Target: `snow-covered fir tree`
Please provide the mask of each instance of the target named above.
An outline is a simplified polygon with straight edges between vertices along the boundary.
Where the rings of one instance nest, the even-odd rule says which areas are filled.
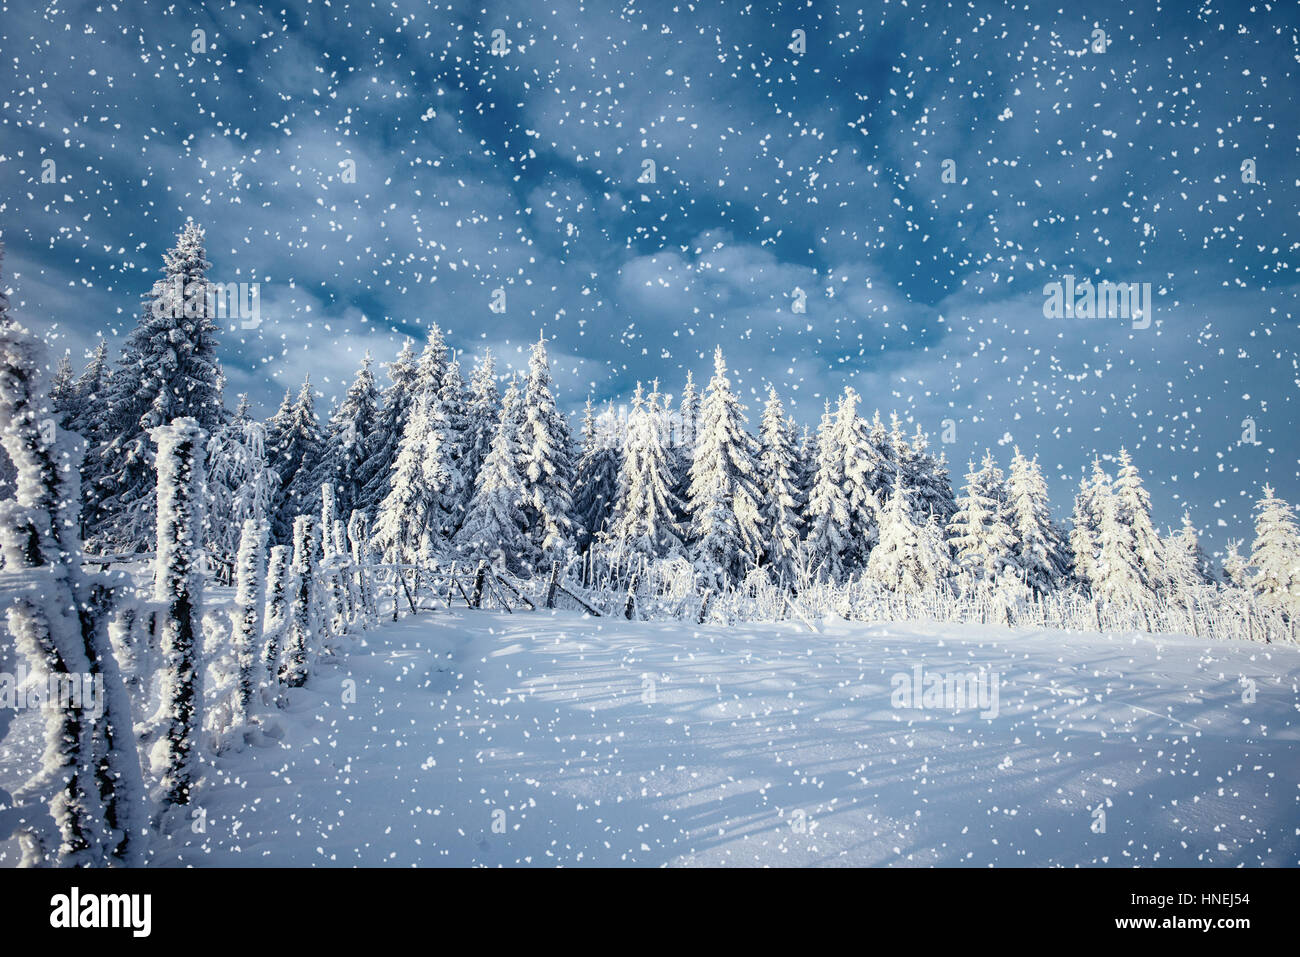
[[[758,485],[762,495],[761,509],[764,562],[770,565],[775,574],[788,580],[792,578],[800,545],[802,495],[799,485],[799,463],[796,435],[774,388],[769,388],[768,397],[760,423],[758,469]]]
[[[905,487],[909,492],[912,501],[914,514],[918,521],[923,521],[933,515],[941,526],[946,525],[956,509],[955,496],[943,456],[935,457],[928,451],[928,440],[919,423],[910,440],[900,442],[895,451],[895,457]]]
[[[323,435],[315,407],[314,393],[308,376],[304,381],[295,400],[291,400],[287,392],[279,409],[268,424],[266,431],[267,460],[279,479],[272,510],[271,536],[274,541],[284,543],[291,541],[294,522],[298,515],[315,512],[319,501],[319,486],[315,484],[315,474],[323,449]]]
[[[584,411],[582,448],[577,466],[574,496],[574,524],[580,529],[579,550],[584,551],[607,530],[618,496],[622,436],[618,431],[616,417],[609,403],[599,415],[594,414],[590,397]]]
[[[910,494],[900,481],[895,486],[880,515],[879,543],[872,550],[865,569],[865,580],[881,588],[914,596],[935,592],[951,572],[951,561],[941,527],[935,518],[929,517],[918,523]]]
[[[362,472],[370,456],[372,444],[376,441],[380,422],[379,395],[371,366],[371,359],[367,353],[352,383],[330,416],[322,443],[322,450],[311,483],[316,489],[328,483],[334,488],[339,515],[349,515],[363,497]]]
[[[1176,594],[1212,583],[1214,578],[1210,562],[1200,544],[1199,534],[1192,521],[1189,513],[1185,511],[1182,517],[1180,530],[1170,535],[1162,544],[1164,564],[1163,577]]]
[[[732,389],[721,347],[715,349],[714,370],[701,407],[691,477],[689,508],[692,520],[690,539],[697,566],[710,575],[736,581],[757,565],[763,550],[761,503],[754,460],[756,444],[745,430],[744,409]]]
[[[201,429],[212,431],[226,418],[221,395],[221,373],[217,355],[217,326],[208,315],[206,273],[211,264],[205,258],[203,229],[191,222],[181,231],[175,246],[164,255],[163,274],[143,300],[139,322],[126,339],[120,360],[110,379],[105,414],[105,443],[97,450],[98,460],[88,467],[91,543],[99,552],[141,552],[151,548],[154,536],[155,473],[150,430],[183,417],[193,418]]]
[[[1238,539],[1227,540],[1225,547],[1225,555],[1222,563],[1223,577],[1225,583],[1236,588],[1248,588],[1249,584],[1247,560],[1239,553],[1243,542]]]
[[[1027,458],[1015,447],[1007,482],[1007,521],[1012,534],[1012,551],[1018,571],[1026,585],[1037,594],[1045,594],[1060,585],[1068,565],[1064,546],[1052,521],[1047,486],[1036,458]]]
[[[844,454],[840,446],[836,420],[827,401],[821,420],[816,443],[816,466],[805,510],[807,533],[805,545],[810,560],[823,576],[834,582],[840,580],[846,572],[845,559],[852,531],[844,475]]]
[[[104,410],[108,399],[109,377],[109,366],[106,340],[100,337],[87,363],[75,382],[76,405],[69,418],[68,428],[86,439],[91,450],[102,440],[104,433]]]
[[[495,359],[491,350],[486,348],[475,364],[470,380],[465,447],[463,455],[463,471],[470,499],[477,487],[477,477],[490,451],[497,429],[501,397],[496,378]]]
[[[850,525],[843,558],[846,569],[855,570],[864,568],[871,549],[878,539],[880,508],[893,483],[893,464],[886,456],[882,448],[888,437],[877,415],[871,425],[858,413],[859,394],[852,387],[846,387],[840,399],[836,416],[835,441],[843,457],[842,473]]]
[[[675,417],[676,427],[670,443],[670,460],[674,476],[673,495],[681,505],[681,510],[676,517],[680,528],[688,528],[690,523],[689,508],[690,473],[698,431],[700,407],[700,395],[692,373],[689,369]]]
[[[682,535],[675,518],[681,509],[672,492],[672,475],[665,439],[669,431],[656,380],[648,401],[642,401],[641,384],[637,385],[633,411],[628,419],[623,458],[618,480],[618,496],[612,522],[605,538],[621,552],[653,558],[681,552],[683,548]]]
[[[280,478],[267,462],[265,426],[238,412],[227,425],[218,427],[207,443],[205,472],[207,477],[204,530],[204,542],[211,556],[223,567],[233,569],[242,529],[247,521],[269,521]]]
[[[448,488],[445,494],[445,525],[442,531],[445,536],[450,538],[460,526],[474,490],[465,453],[471,440],[471,424],[469,415],[470,395],[460,372],[459,362],[454,359],[447,365],[437,397],[442,447],[445,451],[448,474]]]
[[[428,564],[440,554],[446,542],[444,536],[449,524],[448,506],[451,488],[450,457],[443,438],[445,431],[436,394],[421,394],[410,411],[393,468],[393,476],[389,493],[379,505],[373,528],[373,545],[389,563]]]
[[[411,406],[416,376],[416,358],[411,339],[406,339],[398,356],[388,367],[389,385],[382,393],[382,406],[379,412],[366,456],[358,468],[357,483],[360,490],[353,507],[373,517],[390,489],[393,465]]]
[[[1098,550],[1092,585],[1093,594],[1106,603],[1129,608],[1147,606],[1152,598],[1152,592],[1142,572],[1132,525],[1128,519],[1115,488],[1103,485],[1094,489],[1094,506],[1100,513],[1097,535]]]
[[[435,396],[440,392],[449,362],[450,352],[441,329],[435,322],[431,327],[424,347],[417,363],[413,388],[416,395]]]
[[[519,437],[525,496],[524,509],[535,560],[558,558],[574,543],[572,492],[574,477],[570,430],[566,419],[557,407],[544,340],[540,338],[531,350],[522,408],[523,419]]]
[[[69,422],[77,410],[77,397],[73,368],[70,354],[65,352],[60,358],[51,381],[48,399],[51,411],[60,428],[69,429]]]
[[[1014,536],[1007,519],[1006,490],[1003,474],[987,451],[978,470],[971,463],[963,493],[957,500],[957,509],[947,527],[948,539],[959,568],[978,582],[995,583],[1009,569],[1018,571],[1014,551]]]
[[[1162,543],[1152,521],[1149,495],[1143,486],[1139,472],[1125,449],[1120,449],[1118,456],[1118,468],[1113,488],[1118,503],[1120,520],[1126,523],[1131,530],[1137,559],[1137,565],[1145,588],[1154,592],[1165,586]]]
[[[1278,497],[1271,485],[1264,485],[1263,496],[1256,504],[1255,535],[1249,562],[1249,586],[1266,606],[1293,617],[1300,613],[1300,534],[1292,507],[1284,500]]]
[[[518,468],[519,456],[515,431],[517,424],[514,408],[520,399],[513,383],[505,394],[493,442],[476,479],[475,493],[456,538],[457,546],[469,557],[489,559],[496,567],[516,571],[522,571],[529,546],[522,504],[524,491]]]
[[[1100,548],[1099,537],[1104,501],[1111,493],[1111,480],[1098,459],[1094,458],[1091,475],[1082,477],[1074,501],[1073,521],[1069,539],[1074,577],[1087,588],[1094,588],[1097,578],[1097,560]]]

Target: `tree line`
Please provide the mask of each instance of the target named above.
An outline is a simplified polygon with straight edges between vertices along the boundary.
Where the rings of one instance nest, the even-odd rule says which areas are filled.
[[[753,435],[719,347],[711,376],[702,392],[689,373],[677,403],[655,383],[637,387],[627,414],[587,404],[577,439],[557,400],[544,339],[533,345],[525,374],[502,380],[487,349],[467,373],[435,323],[419,350],[408,338],[379,386],[369,355],[323,424],[309,378],[263,423],[253,418],[245,395],[232,413],[226,406],[216,323],[203,309],[204,296],[177,298],[208,281],[203,229],[191,222],[182,230],[112,368],[103,340],[78,375],[66,355],[54,374],[49,407],[60,426],[88,440],[82,475],[81,533],[91,554],[140,554],[155,546],[156,466],[150,430],[186,417],[202,429],[207,480],[203,541],[217,573],[231,579],[244,521],[267,518],[272,543],[291,545],[296,517],[320,513],[322,486],[334,488],[338,515],[358,514],[374,552],[387,561],[418,564],[457,554],[519,572],[593,553],[608,560],[686,558],[712,584],[734,583],[759,567],[779,581],[863,579],[890,591],[1006,589],[1037,595],[1072,588],[1117,604],[1160,601],[1206,583],[1246,589],[1289,615],[1300,601],[1300,537],[1292,509],[1267,486],[1258,504],[1254,543],[1245,556],[1232,541],[1221,571],[1205,556],[1189,517],[1165,536],[1156,531],[1139,469],[1121,448],[1111,476],[1097,459],[1079,487],[1069,525],[1054,519],[1038,459],[1014,450],[1006,474],[987,451],[955,490],[944,456],[933,454],[919,425],[909,436],[897,416],[866,415],[852,386],[826,405],[817,429],[800,429],[771,388]]]

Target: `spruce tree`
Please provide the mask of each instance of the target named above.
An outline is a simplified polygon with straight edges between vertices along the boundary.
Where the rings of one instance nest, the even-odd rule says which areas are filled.
[[[476,479],[475,492],[456,539],[461,550],[470,557],[488,559],[498,568],[522,572],[529,549],[522,506],[524,491],[518,468],[519,453],[516,441],[514,407],[519,400],[517,391],[512,384],[505,394],[493,442]]]
[[[681,508],[672,494],[672,475],[664,439],[668,430],[656,381],[648,402],[642,402],[640,382],[637,386],[633,412],[629,418],[623,458],[618,481],[618,499],[612,524],[606,538],[623,552],[654,558],[682,551],[682,534],[674,518]]]
[[[382,393],[382,407],[378,414],[372,444],[358,470],[357,483],[360,489],[354,508],[372,517],[390,489],[393,465],[410,410],[416,375],[416,360],[411,339],[406,339],[399,355],[388,367],[390,384]]]
[[[1130,527],[1137,559],[1137,564],[1143,585],[1148,591],[1154,592],[1165,586],[1162,543],[1152,521],[1149,496],[1142,484],[1138,470],[1125,450],[1121,448],[1118,458],[1119,466],[1114,485],[1119,511],[1119,519]]]
[[[816,444],[816,466],[806,509],[807,538],[806,547],[810,559],[825,577],[834,582],[839,581],[846,572],[844,560],[852,531],[844,475],[844,455],[839,443],[836,420],[827,401],[822,416]]]
[[[274,541],[285,544],[292,541],[294,522],[299,515],[316,513],[319,500],[319,485],[315,484],[315,474],[323,449],[323,435],[315,409],[315,401],[309,375],[304,381],[295,400],[290,402],[287,392],[280,409],[267,426],[266,443],[267,461],[278,477],[278,486],[273,504],[271,534]]]
[[[1127,519],[1115,488],[1103,486],[1095,490],[1094,507],[1101,513],[1097,534],[1098,554],[1094,575],[1093,592],[1100,600],[1122,607],[1146,607],[1152,595],[1142,572],[1132,525]]]
[[[800,540],[800,512],[802,504],[798,478],[799,466],[796,435],[774,388],[769,388],[768,397],[760,423],[758,469],[759,487],[762,493],[761,511],[765,561],[777,575],[789,579],[793,576]]]
[[[389,563],[428,564],[443,551],[448,520],[448,506],[451,483],[449,454],[444,444],[444,430],[436,395],[421,395],[410,412],[399,448],[389,492],[378,509],[374,525],[374,545]]]
[[[574,495],[574,520],[581,532],[578,549],[585,551],[604,533],[608,531],[618,497],[622,436],[617,431],[614,413],[609,406],[599,415],[593,414],[592,404],[589,397],[584,412],[582,449],[578,463]]]
[[[445,370],[437,398],[440,417],[441,443],[446,455],[449,482],[446,494],[444,535],[450,539],[459,527],[474,491],[467,460],[467,453],[471,439],[470,396],[460,372],[459,362],[453,359]]]
[[[535,559],[559,558],[572,546],[574,539],[572,495],[574,476],[569,425],[556,404],[544,341],[540,338],[531,351],[522,409],[522,420],[519,442],[525,495],[524,509]]]
[[[485,349],[475,366],[471,376],[463,471],[471,498],[477,487],[477,477],[490,451],[497,429],[501,398],[497,383],[494,357],[491,349]]]
[[[1102,468],[1099,460],[1094,458],[1091,477],[1083,476],[1074,501],[1073,523],[1069,538],[1074,574],[1078,581],[1090,589],[1095,586],[1097,579],[1097,561],[1100,548],[1099,536],[1102,513],[1102,502],[1110,495],[1111,479]]]
[[[101,441],[104,431],[104,414],[108,398],[109,376],[107,346],[106,341],[100,336],[94,351],[75,383],[76,408],[68,422],[68,428],[86,439],[92,449]]]
[[[1200,545],[1198,532],[1191,520],[1190,514],[1185,511],[1182,517],[1180,530],[1162,542],[1164,561],[1163,578],[1175,592],[1185,592],[1196,587],[1209,584],[1214,580],[1209,560]]]
[[[1014,536],[1007,520],[1006,491],[1001,470],[995,464],[990,454],[986,452],[979,471],[971,464],[964,493],[957,501],[957,509],[947,528],[948,539],[956,558],[957,565],[977,581],[991,583],[999,579],[1009,570],[1018,570],[1013,550]]]
[[[324,436],[321,455],[312,478],[312,485],[317,488],[329,483],[335,488],[336,507],[340,515],[350,515],[363,497],[362,473],[377,437],[380,421],[379,394],[371,367],[371,359],[367,353],[352,383],[330,417]]]
[[[1027,586],[1039,595],[1058,587],[1065,566],[1063,548],[1051,519],[1047,486],[1036,459],[1027,459],[1016,447],[1014,452],[1007,484],[1007,520],[1012,533],[1012,552],[1021,575]]]
[[[1293,617],[1300,611],[1300,534],[1292,507],[1285,501],[1277,497],[1271,485],[1264,485],[1264,497],[1256,503],[1255,535],[1249,563],[1249,586],[1265,605]]]
[[[90,529],[92,546],[99,552],[143,552],[153,546],[155,506],[154,449],[149,437],[150,430],[183,417],[193,418],[199,427],[210,432],[224,421],[217,347],[217,327],[208,314],[206,273],[211,264],[205,258],[203,229],[190,222],[179,234],[176,245],[164,255],[163,275],[144,298],[139,322],[127,337],[119,363],[110,380],[105,418],[105,442],[98,451],[100,460],[90,471],[95,486],[87,494],[93,513]]]
[[[690,473],[698,431],[700,406],[699,391],[694,381],[692,372],[688,369],[686,380],[676,414],[676,427],[671,444],[671,462],[674,479],[673,494],[682,507],[676,517],[679,526],[684,529],[689,527],[690,519],[688,508],[689,503]]]
[[[280,478],[267,462],[265,427],[245,415],[237,414],[231,421],[214,432],[207,445],[205,471],[207,476],[204,530],[204,541],[210,555],[220,560],[228,570],[234,568],[241,533],[247,521],[269,522]]]
[[[1247,562],[1240,553],[1240,549],[1243,544],[1241,540],[1228,540],[1225,547],[1225,556],[1222,564],[1224,581],[1228,585],[1239,588],[1249,588],[1249,583],[1248,577],[1249,573]]]
[[[755,443],[744,429],[745,419],[742,406],[732,390],[721,348],[715,349],[714,370],[701,409],[690,485],[691,541],[697,563],[705,572],[735,581],[757,564],[763,549],[760,508],[761,499],[754,462]]]
[[[879,542],[870,554],[865,570],[865,579],[884,589],[910,595],[920,595],[933,592],[948,575],[951,563],[940,526],[932,517],[918,523],[910,494],[901,482],[897,482],[880,515]]]

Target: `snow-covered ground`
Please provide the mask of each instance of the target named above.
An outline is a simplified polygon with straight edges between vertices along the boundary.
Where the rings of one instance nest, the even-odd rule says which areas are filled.
[[[876,625],[839,621],[704,627],[587,618],[568,612],[519,614],[431,612],[371,631],[316,674],[271,721],[278,736],[209,762],[201,795],[205,832],[185,830],[155,850],[157,864],[242,865],[1291,865],[1300,864],[1300,648],[1134,635],[1030,633],[956,626]],[[910,687],[916,664],[927,674],[999,673],[997,713],[895,708],[894,675]],[[31,755],[33,722],[24,715],[0,744],[0,787],[12,788]]]

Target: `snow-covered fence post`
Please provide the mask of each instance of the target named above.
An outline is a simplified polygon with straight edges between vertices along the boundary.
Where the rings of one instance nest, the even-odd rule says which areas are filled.
[[[256,684],[255,667],[258,655],[255,644],[262,633],[262,621],[265,596],[264,568],[268,530],[267,522],[249,518],[243,523],[236,561],[237,569],[236,618],[232,644],[238,670],[235,698],[234,726],[239,727],[248,721],[248,707]]]
[[[628,588],[624,609],[624,617],[629,620],[633,618],[636,594],[636,590],[638,586],[639,572],[634,572],[631,577]]]
[[[154,600],[165,608],[160,617],[160,649],[162,660],[161,704],[155,719],[163,733],[151,756],[156,770],[161,771],[162,804],[160,814],[172,807],[188,805],[199,775],[201,733],[203,725],[203,676],[201,612],[203,595],[200,542],[203,528],[204,477],[202,455],[208,435],[193,418],[178,418],[169,425],[154,427],[149,434],[157,446],[157,547],[154,571]]]
[[[549,609],[555,607],[555,599],[559,578],[559,568],[560,564],[558,560],[552,561],[545,601],[545,607]]]
[[[705,623],[709,605],[713,593],[712,589],[706,588],[702,596],[697,615],[697,621],[700,625]]]
[[[332,484],[326,483],[321,486],[322,507],[320,527],[321,559],[320,573],[323,579],[322,592],[325,598],[327,620],[333,634],[344,634],[347,630],[346,615],[339,564],[341,556],[336,549],[335,527],[335,490]]]
[[[44,701],[45,736],[42,769],[12,795],[18,803],[46,801],[58,832],[56,849],[38,824],[19,833],[23,865],[139,863],[144,833],[144,790],[130,706],[106,628],[109,598],[106,589],[92,587],[81,572],[81,547],[75,536],[79,526],[81,441],[44,422],[43,351],[33,336],[17,325],[0,321],[0,442],[15,470],[15,497],[0,504],[0,557],[14,595],[5,617],[14,646],[37,679],[78,688],[78,698]],[[83,698],[87,683],[98,695],[93,705]]]
[[[480,560],[477,566],[473,582],[472,598],[471,603],[473,608],[480,608],[486,579],[487,569],[487,564],[486,560]]]
[[[351,549],[352,562],[355,570],[363,628],[370,629],[376,627],[378,622],[378,605],[370,569],[370,557],[367,542],[365,514],[358,510],[354,510],[349,518],[347,533]]]
[[[344,522],[340,519],[335,519],[333,526],[334,548],[338,563],[338,579],[344,607],[344,632],[351,631],[351,626],[359,624],[361,620],[358,591],[354,578],[348,551]]]
[[[310,670],[309,658],[318,628],[315,594],[317,572],[314,546],[315,531],[311,516],[297,516],[294,526],[294,542],[293,565],[295,589],[284,652],[285,661],[281,675],[282,681],[289,687],[300,687],[305,684]]]
[[[262,659],[267,678],[273,682],[278,680],[283,637],[288,618],[291,587],[291,571],[289,565],[289,550],[287,546],[274,546],[271,550],[268,573],[267,601],[264,628],[264,644]]]

